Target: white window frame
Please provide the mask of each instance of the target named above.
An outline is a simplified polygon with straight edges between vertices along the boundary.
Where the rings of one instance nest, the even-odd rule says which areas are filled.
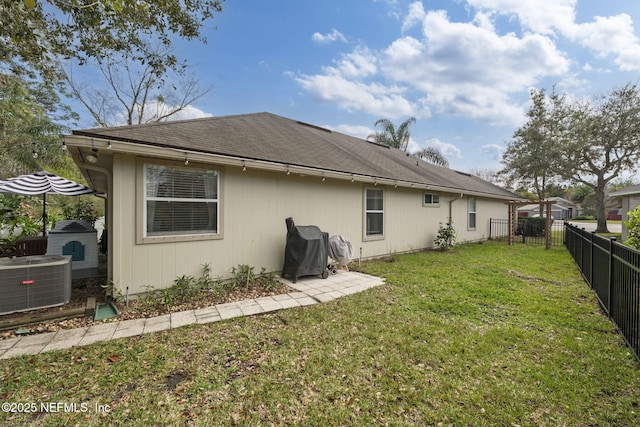
[[[439,207],[440,205],[440,201],[439,197],[441,197],[437,194],[431,193],[423,193],[423,197],[422,202],[423,207]],[[427,202],[427,196],[430,196],[430,202]]]
[[[367,241],[372,240],[380,240],[384,239],[385,233],[385,212],[384,214],[385,198],[384,189],[376,187],[365,187],[363,193],[363,240]],[[382,234],[370,234],[368,227],[368,214],[382,214]],[[369,191],[373,191],[380,192],[382,196],[382,209],[380,210],[368,209],[367,204],[368,195]]]
[[[476,230],[477,224],[477,201],[475,197],[469,197],[467,204],[467,222],[468,230]],[[472,223],[472,217],[473,219],[473,226]]]
[[[178,162],[161,162],[141,159],[138,163],[137,172],[137,210],[136,243],[140,244],[149,243],[158,243],[188,241],[219,239],[223,238],[222,231],[222,195],[221,191],[222,187],[222,170],[219,166],[190,164],[187,166]],[[216,209],[216,218],[217,222],[215,232],[187,232],[183,234],[147,235],[147,211],[148,207],[147,202],[153,198],[148,198],[146,189],[147,179],[146,175],[147,165],[162,166],[179,169],[206,170],[215,171],[217,174],[216,187],[216,198],[204,199],[178,198],[167,198],[163,197],[157,199],[162,201],[189,202],[196,200],[202,203],[215,203]]]

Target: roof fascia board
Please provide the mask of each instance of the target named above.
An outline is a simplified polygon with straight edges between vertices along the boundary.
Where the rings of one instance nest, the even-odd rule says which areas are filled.
[[[613,192],[609,194],[609,197],[618,197],[635,195],[640,194],[640,190],[629,190],[627,191],[619,191]]]
[[[505,200],[512,200],[514,197],[502,196],[488,193],[469,191],[461,188],[447,187],[415,182],[397,180],[381,177],[363,175],[281,163],[209,153],[205,153],[178,148],[153,146],[137,142],[135,143],[107,138],[93,137],[81,135],[63,135],[63,141],[67,146],[102,150],[139,156],[155,157],[172,160],[221,164],[219,165],[247,168],[309,176],[314,176],[326,179],[335,179],[368,184],[418,189],[429,191]]]

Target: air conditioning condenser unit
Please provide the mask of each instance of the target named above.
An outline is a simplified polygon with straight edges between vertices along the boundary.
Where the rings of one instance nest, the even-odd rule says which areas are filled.
[[[71,256],[55,255],[38,255],[14,258],[0,258],[0,314],[4,314],[62,305],[68,303],[71,297],[71,280],[72,276],[71,263]]]

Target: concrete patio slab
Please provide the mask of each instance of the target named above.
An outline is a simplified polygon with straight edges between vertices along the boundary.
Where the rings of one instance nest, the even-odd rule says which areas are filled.
[[[332,301],[336,299],[336,297],[329,294],[330,293],[325,292],[324,293],[320,293],[313,296],[313,298],[320,302],[324,303]]]
[[[254,315],[264,313],[264,309],[253,299],[244,301],[238,303],[243,315],[247,316],[250,315]]]
[[[90,326],[78,344],[78,345],[82,346],[90,344],[101,341],[110,340],[113,336],[115,332],[119,322],[109,322]]]
[[[317,304],[318,302],[317,300],[313,298],[308,296],[303,296],[305,297],[296,298],[296,302],[301,306],[305,306]]]
[[[283,308],[281,304],[270,296],[266,296],[268,297],[262,297],[255,300],[260,306],[265,313],[268,312],[275,311],[279,310]]]
[[[73,328],[75,329],[62,330],[57,332],[55,336],[44,348],[42,352],[61,349],[68,348],[79,345],[80,342],[86,333],[89,328]]]
[[[34,346],[15,346],[9,350],[4,353],[0,358],[1,359],[6,359],[19,356],[26,355],[34,355],[40,353],[46,345],[36,345]]]
[[[52,340],[55,335],[55,332],[50,332],[41,334],[22,337],[22,338],[15,342],[13,346],[2,354],[2,359],[22,355],[32,355],[41,352],[46,345]]]
[[[171,329],[177,328],[191,324],[196,323],[197,319],[193,310],[178,312],[171,313],[170,317],[171,321]]]
[[[115,332],[114,331],[113,339],[124,338],[139,335],[143,333],[146,321],[146,319],[133,319],[119,322]]]
[[[224,320],[236,317],[243,316],[242,311],[238,304],[234,302],[234,303],[221,304],[216,306],[222,320]]]
[[[0,356],[6,351],[10,349],[18,342],[23,338],[20,337],[16,337],[7,339],[3,340],[0,340]]]
[[[298,307],[302,306],[300,304],[295,298],[289,297],[289,299],[285,299],[278,301],[284,309]]]
[[[162,331],[170,329],[171,325],[171,319],[170,314],[166,314],[161,316],[149,318],[146,319],[143,334]]]
[[[203,324],[208,323],[220,321],[221,317],[216,307],[210,307],[206,308],[200,309],[194,311],[197,321],[197,323]]]

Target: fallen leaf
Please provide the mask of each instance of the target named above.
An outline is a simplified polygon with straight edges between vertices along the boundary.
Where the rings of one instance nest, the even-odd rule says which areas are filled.
[[[120,361],[120,356],[116,355],[110,355],[109,357],[108,355],[108,360],[114,363],[116,363]]]

